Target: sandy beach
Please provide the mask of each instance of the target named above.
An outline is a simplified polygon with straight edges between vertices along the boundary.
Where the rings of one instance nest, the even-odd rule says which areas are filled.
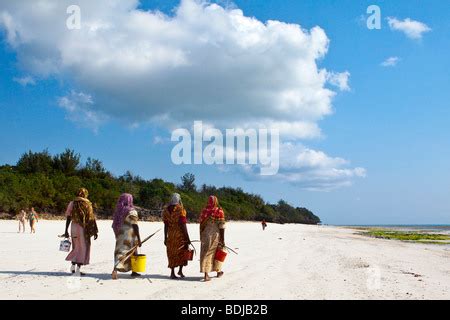
[[[83,268],[87,275],[81,278],[69,274],[69,263],[64,260],[66,253],[59,251],[59,235],[64,231],[64,221],[39,221],[36,234],[17,234],[17,221],[0,221],[0,256],[2,262],[0,268],[0,299],[208,299],[213,296],[217,299],[450,299],[450,245],[417,244],[370,238],[355,234],[355,230],[340,227],[296,225],[271,225],[263,232],[259,223],[241,222],[228,222],[226,234],[227,245],[239,252],[239,255],[229,254],[224,266],[225,276],[207,283],[200,282],[202,276],[199,272],[198,256],[185,268],[186,280],[170,280],[166,257],[162,231],[142,247],[142,252],[147,255],[147,273],[141,278],[133,279],[126,273],[117,281],[110,280],[114,247],[114,237],[110,227],[112,221],[99,221],[99,239],[93,242],[91,264]],[[142,222],[141,233],[145,236],[163,227],[162,223]],[[192,240],[198,239],[198,225],[191,223],[188,227]]]

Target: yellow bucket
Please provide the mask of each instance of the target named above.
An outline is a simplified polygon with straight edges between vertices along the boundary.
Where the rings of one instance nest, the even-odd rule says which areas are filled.
[[[146,271],[146,255],[142,254],[138,255],[134,255],[131,257],[131,261],[132,271],[137,273]]]

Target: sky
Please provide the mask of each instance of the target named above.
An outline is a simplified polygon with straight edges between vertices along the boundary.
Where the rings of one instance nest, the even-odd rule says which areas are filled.
[[[363,1],[249,0],[233,1],[105,1],[0,1],[0,109],[2,121],[0,128],[0,163],[14,164],[26,150],[58,152],[70,147],[86,157],[99,158],[115,176],[128,170],[147,179],[159,178],[178,183],[185,172],[195,173],[197,185],[233,186],[262,196],[266,201],[273,202],[283,199],[294,205],[309,208],[328,224],[450,224],[450,147],[450,58],[450,9],[447,1]],[[272,128],[280,131],[280,167],[277,175],[262,177],[255,167],[205,165],[174,165],[170,154],[176,143],[169,140],[175,128],[191,128],[195,121],[203,121],[205,126],[223,131],[228,128]],[[378,5],[381,29],[368,29],[367,21],[374,12],[366,13],[370,5]],[[70,28],[74,12],[66,9],[75,4],[80,10],[80,28]]]

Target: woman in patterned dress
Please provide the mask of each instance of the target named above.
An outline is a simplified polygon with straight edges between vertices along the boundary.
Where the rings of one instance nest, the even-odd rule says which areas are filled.
[[[81,188],[78,192],[76,198],[70,202],[66,211],[66,226],[64,235],[67,239],[69,237],[68,228],[70,224],[71,226],[72,250],[66,258],[66,261],[72,261],[71,272],[75,274],[76,270],[80,275],[84,275],[80,270],[82,265],[86,265],[89,264],[90,259],[91,237],[93,236],[95,241],[98,236],[98,230],[93,210],[92,204],[88,199],[88,190]],[[77,270],[74,269],[77,265]]]
[[[123,259],[130,250],[137,244],[141,246],[141,241],[138,224],[138,214],[133,205],[133,195],[125,193],[119,197],[114,214],[112,227],[115,233],[116,241],[114,256],[114,268],[112,274],[112,279],[117,281],[118,277],[117,272],[129,272],[131,269],[131,256],[124,260]],[[136,277],[140,276],[140,273],[132,272],[131,276]],[[135,255],[137,255],[137,251],[136,249]]]
[[[186,215],[186,211],[183,206],[180,195],[178,193],[173,194],[169,205],[165,208],[163,213],[164,229],[164,243],[166,246],[168,261],[168,266],[171,270],[170,279],[179,279],[175,274],[175,268],[179,267],[178,275],[182,278],[185,277],[182,271],[183,267],[187,265],[186,253],[189,248],[190,240],[186,225],[187,221]]]
[[[221,207],[219,207],[217,196],[210,196],[206,207],[204,208],[200,217],[200,238],[201,242],[200,265],[200,272],[204,273],[204,281],[211,281],[208,273],[213,271],[217,272],[217,278],[221,277],[224,273],[221,270],[221,263],[215,260],[215,255],[218,248],[223,248],[225,245],[225,217],[224,212]]]

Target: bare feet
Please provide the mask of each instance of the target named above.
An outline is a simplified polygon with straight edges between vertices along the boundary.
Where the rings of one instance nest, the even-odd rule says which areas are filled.
[[[172,275],[171,273],[170,279],[178,279],[178,277],[173,273]]]
[[[118,275],[116,270],[115,269],[112,273],[112,278],[113,280],[117,280],[118,279]]]
[[[132,272],[131,277],[140,277],[141,275],[141,274],[134,272]]]
[[[185,278],[185,276],[181,270],[178,272],[178,274],[181,278]]]
[[[224,272],[222,271],[218,272],[217,273],[217,278],[219,278],[223,276],[224,274]]]
[[[211,281],[211,279],[208,274],[205,273],[204,281],[207,282],[207,281]]]

